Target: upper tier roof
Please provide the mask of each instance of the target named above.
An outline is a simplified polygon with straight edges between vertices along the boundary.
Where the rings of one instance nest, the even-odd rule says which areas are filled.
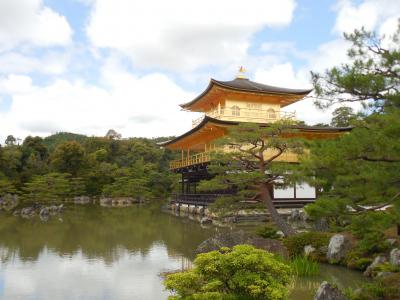
[[[201,94],[191,101],[180,105],[182,108],[187,109],[198,102],[202,99],[216,86],[227,90],[241,92],[248,92],[257,94],[272,95],[280,95],[295,96],[296,100],[292,101],[287,101],[290,103],[285,103],[281,106],[285,106],[294,102],[298,100],[306,95],[312,91],[312,89],[292,89],[273,86],[263,84],[255,82],[245,78],[237,78],[230,81],[219,81],[212,78],[207,88]]]

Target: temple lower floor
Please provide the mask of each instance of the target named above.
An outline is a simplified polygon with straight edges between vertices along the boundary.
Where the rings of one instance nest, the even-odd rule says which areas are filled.
[[[236,189],[212,191],[211,192],[199,191],[197,187],[200,181],[212,179],[212,177],[207,170],[207,164],[195,166],[197,168],[190,168],[182,169],[177,172],[181,174],[180,187],[180,192],[173,194],[171,202],[179,205],[181,204],[199,206],[207,206],[215,202],[216,199],[223,196],[235,195]],[[273,201],[277,208],[282,207],[289,208],[302,207],[307,204],[315,201],[317,197],[317,190],[306,183],[295,183],[288,187],[284,187],[274,186],[271,192]]]

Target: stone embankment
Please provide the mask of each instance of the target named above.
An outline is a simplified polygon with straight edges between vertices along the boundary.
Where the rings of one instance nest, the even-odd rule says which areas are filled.
[[[265,222],[269,220],[269,212],[265,209],[244,209],[233,212],[226,212],[222,215],[220,215],[210,211],[207,207],[194,205],[179,204],[171,203],[168,208],[170,210],[176,215],[188,217],[191,219],[199,221],[202,224],[212,224],[220,226],[225,226],[234,223],[261,222]],[[299,229],[305,229],[312,228],[308,221],[308,218],[304,211],[305,210],[295,208],[291,209],[286,208],[284,209],[278,209],[279,213],[287,218],[294,228]]]
[[[125,197],[101,197],[98,202],[101,206],[106,207],[125,207],[130,206],[134,204],[139,204],[147,202],[146,201],[146,200],[141,198]],[[72,203],[85,205],[86,204],[92,204],[96,203],[96,200],[88,196],[77,196],[72,199]]]
[[[101,206],[108,207],[123,207],[130,206],[134,204],[144,203],[143,202],[143,200],[130,197],[113,197],[115,198],[107,197],[102,197],[104,198],[100,198],[99,202]]]

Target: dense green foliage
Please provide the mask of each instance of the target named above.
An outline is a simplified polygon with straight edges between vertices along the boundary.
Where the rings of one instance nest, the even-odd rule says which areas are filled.
[[[89,137],[67,133],[60,133],[43,139],[39,137],[27,137],[20,146],[14,143],[12,138],[8,138],[8,144],[0,148],[0,196],[9,193],[18,193],[22,195],[23,199],[39,201],[62,200],[76,196],[89,195],[89,196],[136,197],[148,198],[153,197],[160,197],[170,192],[173,187],[174,179],[168,170],[168,162],[172,157],[172,153],[159,147],[154,140],[139,138],[126,139],[122,140],[98,137]]]
[[[364,284],[362,287],[356,290],[347,290],[347,298],[350,300],[374,300],[378,299],[383,300],[395,300],[399,299],[400,291],[400,273],[393,273],[393,274],[379,278],[372,282]]]
[[[270,253],[253,247],[248,245],[241,245],[231,248],[221,248],[220,251],[214,251],[198,255],[194,262],[194,268],[188,271],[168,275],[165,281],[166,288],[177,294],[169,299],[261,299],[270,300],[287,299],[288,293],[288,286],[292,280],[290,267],[276,258]]]
[[[343,106],[334,110],[332,114],[331,126],[338,127],[345,127],[350,126],[357,120],[357,116],[354,112],[354,111],[351,107]]]
[[[256,230],[256,234],[264,238],[275,239],[277,239],[281,237],[277,232],[279,231],[276,228],[276,227],[270,225],[266,225],[266,226],[260,228]]]
[[[364,111],[355,115],[350,108],[340,107],[332,120],[333,125],[350,125],[354,127],[352,131],[336,140],[314,142],[311,146],[310,154],[303,162],[304,170],[311,177],[315,177],[314,184],[321,190],[320,199],[306,207],[307,213],[314,219],[324,218],[330,225],[332,230],[350,231],[356,239],[355,246],[347,253],[345,263],[349,267],[364,271],[377,255],[387,255],[391,247],[387,241],[387,231],[397,225],[397,232],[400,229],[400,142],[400,21],[398,30],[392,37],[379,37],[374,33],[359,30],[344,37],[353,44],[348,53],[349,62],[328,70],[323,74],[312,74],[315,90],[318,97],[316,104],[321,107],[330,107],[334,104],[360,103]],[[349,292],[348,298],[356,300],[391,299],[399,299],[400,291],[400,280],[399,273],[388,274],[377,278],[356,291]],[[398,272],[392,265],[386,263],[378,266],[373,272]]]
[[[323,74],[313,74],[314,87],[319,98],[317,104],[322,107],[328,107],[333,104],[354,102],[361,103],[365,111],[355,119],[350,110],[343,111],[332,121],[338,123],[346,122],[355,127],[351,132],[336,140],[313,143],[309,157],[304,160],[304,166],[310,176],[316,176],[315,185],[322,191],[319,201],[306,207],[309,215],[315,219],[326,218],[334,230],[340,228],[350,230],[360,241],[358,251],[363,254],[385,251],[384,231],[400,222],[400,151],[400,29],[391,37],[386,37],[384,43],[376,34],[361,30],[345,36],[353,45],[348,53],[349,63],[328,70]],[[383,213],[381,208],[390,206]]]

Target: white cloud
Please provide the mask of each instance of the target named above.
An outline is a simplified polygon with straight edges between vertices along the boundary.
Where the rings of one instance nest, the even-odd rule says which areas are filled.
[[[166,76],[157,72],[141,77],[137,77],[127,72],[115,64],[107,64],[102,71],[104,83],[104,87],[87,84],[83,81],[69,81],[60,79],[47,86],[36,86],[28,76],[12,75],[0,80],[0,93],[9,95],[12,99],[12,104],[10,110],[3,113],[0,119],[1,134],[0,139],[3,140],[8,133],[23,138],[29,134],[46,135],[60,131],[76,132],[91,135],[104,135],[110,127],[121,133],[124,137],[135,136],[160,136],[175,135],[190,129],[192,114],[180,112],[178,104],[192,99],[194,95],[182,89]]]
[[[283,0],[279,1],[267,0],[232,1],[226,0],[215,1],[207,0],[194,2],[174,0],[168,1],[155,0],[143,1],[113,0],[95,0],[87,28],[87,33],[94,46],[120,50],[133,60],[136,66],[147,67],[165,68],[175,70],[192,70],[200,66],[216,64],[220,65],[241,60],[246,54],[252,35],[266,26],[275,27],[286,26],[291,22],[295,5],[294,0]]]
[[[286,63],[274,65],[267,70],[265,69],[258,69],[255,73],[254,77],[255,81],[259,82],[263,82],[267,84],[272,85],[291,88],[311,88],[308,78],[303,75],[305,74],[296,74],[293,67],[291,63],[287,62]]]
[[[43,5],[42,0],[2,0],[0,3],[0,51],[8,50],[21,44],[28,44],[36,46],[42,46],[65,45],[71,42],[72,30],[65,17]]]
[[[43,56],[39,57],[25,55],[17,52],[7,52],[9,53],[0,54],[0,73],[8,74],[13,73],[20,73],[25,74],[33,72],[38,72],[46,74],[60,74],[64,73],[67,69],[68,65],[70,61],[70,55],[63,53],[48,53]]]
[[[339,0],[337,3],[335,8],[338,12],[338,13],[334,29],[337,33],[347,32],[351,32],[355,29],[360,29],[363,25],[368,30],[374,30],[383,22],[388,18],[393,18],[391,17],[400,18],[400,6],[398,0],[365,0],[357,5],[353,1],[347,0]]]

